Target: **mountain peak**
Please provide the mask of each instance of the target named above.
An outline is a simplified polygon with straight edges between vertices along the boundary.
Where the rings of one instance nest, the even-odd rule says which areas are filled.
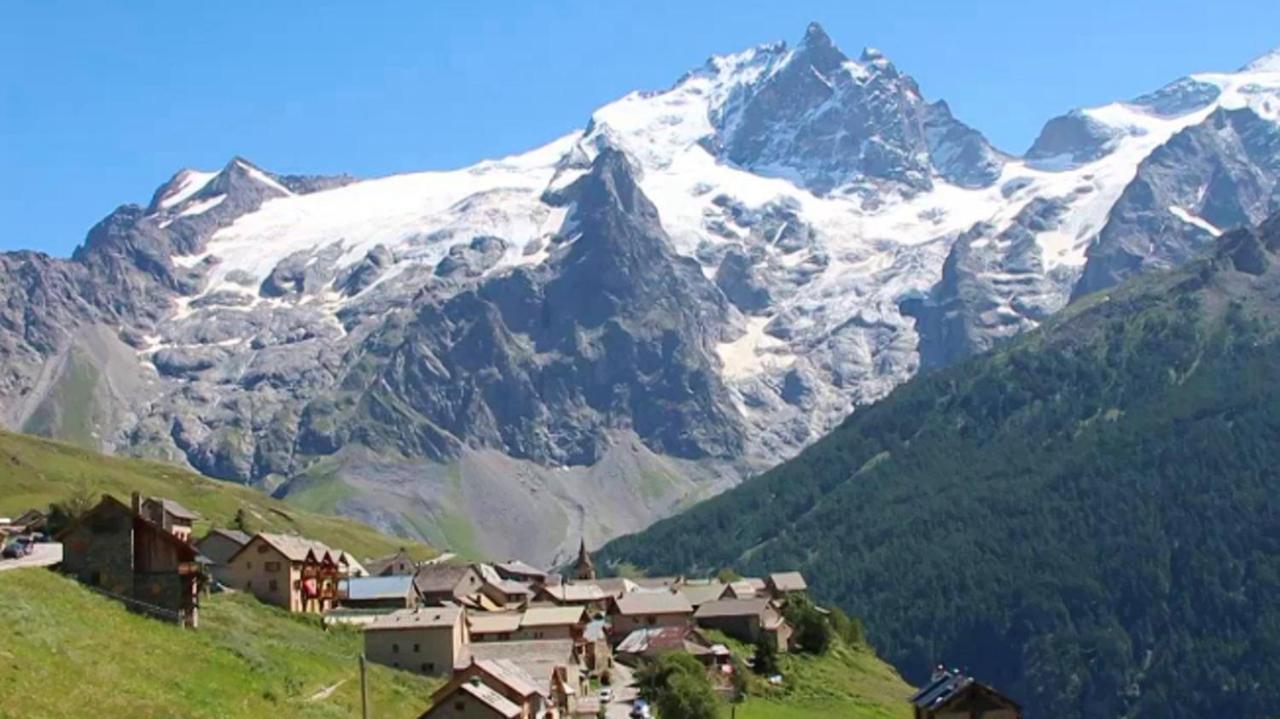
[[[1240,70],[1243,72],[1275,72],[1280,73],[1280,45],[1247,64]]]
[[[825,49],[834,48],[834,44],[830,37],[819,23],[815,22],[810,22],[807,27],[805,34],[801,42],[801,47],[808,48],[820,48]]]

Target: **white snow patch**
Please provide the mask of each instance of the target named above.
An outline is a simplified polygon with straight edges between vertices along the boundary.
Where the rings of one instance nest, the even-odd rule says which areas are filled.
[[[226,194],[220,194],[212,197],[206,198],[192,203],[183,208],[179,213],[179,216],[191,216],[201,214],[221,204],[226,198]]]
[[[1204,230],[1216,238],[1222,234],[1222,230],[1211,223],[1196,215],[1195,215],[1180,207],[1171,205],[1167,208],[1174,216],[1187,223]]]
[[[259,183],[267,186],[281,193],[286,196],[294,196],[293,192],[257,168],[247,163],[241,161],[237,161],[237,165],[241,168],[254,180]]]
[[[158,204],[159,209],[167,209],[180,204],[202,189],[217,176],[218,172],[206,172],[189,169],[180,171],[178,178],[178,185],[161,199]]]

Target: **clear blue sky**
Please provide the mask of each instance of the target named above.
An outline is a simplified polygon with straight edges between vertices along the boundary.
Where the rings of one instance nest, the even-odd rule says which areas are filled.
[[[1071,108],[1129,97],[1193,71],[1232,69],[1280,44],[1280,3],[1273,0],[1073,0],[941,0],[937,2],[750,0],[503,2],[183,2],[6,0],[0,6],[0,249],[33,248],[64,256],[81,242],[88,227],[121,203],[147,201],[154,188],[183,166],[214,170],[238,153],[273,171],[376,175],[460,165],[538,145],[586,122],[592,109],[633,89],[662,89],[710,56],[778,39],[797,41],[809,20],[819,20],[847,54],[874,45],[919,81],[926,97],[948,99],[957,115],[1012,152],[1024,150],[1047,118]]]

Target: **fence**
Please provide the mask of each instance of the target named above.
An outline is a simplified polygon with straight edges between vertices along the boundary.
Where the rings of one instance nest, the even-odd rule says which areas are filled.
[[[118,594],[99,587],[88,585],[83,585],[89,590],[122,603],[131,611],[158,619],[183,625],[187,625],[187,616],[188,612],[166,608],[144,602],[132,597]]]

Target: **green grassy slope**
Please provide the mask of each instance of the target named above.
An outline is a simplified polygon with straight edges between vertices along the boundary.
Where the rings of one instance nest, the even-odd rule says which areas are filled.
[[[1149,276],[1069,308],[1047,325],[994,352],[908,382],[878,404],[861,410],[800,456],[678,516],[606,546],[599,561],[631,563],[656,574],[705,572],[728,566],[748,574],[791,565],[804,571],[816,595],[862,618],[874,645],[910,679],[919,683],[937,661],[965,667],[1021,700],[1032,716],[1068,719],[1121,716],[1131,719],[1274,716],[1280,706],[1280,465],[1280,216],[1257,232],[1225,235],[1216,254],[1170,274]]]
[[[914,691],[893,668],[877,657],[868,646],[849,646],[837,637],[828,652],[820,656],[795,653],[779,654],[779,671],[784,677],[783,685],[776,686],[753,674],[749,678],[746,701],[737,707],[736,715],[740,719],[906,719],[913,715],[907,699]],[[752,657],[753,647],[714,631],[706,633],[713,641],[726,644],[739,657]]]
[[[131,491],[172,498],[203,515],[195,530],[199,536],[209,525],[229,526],[238,509],[244,508],[254,529],[265,531],[296,532],[354,554],[361,559],[389,554],[404,545],[420,559],[435,555],[433,549],[406,539],[388,537],[356,521],[313,513],[273,499],[251,488],[211,479],[173,466],[144,460],[109,457],[58,442],[0,431],[0,515],[16,515],[31,507],[44,507],[85,489],[97,495],[109,492],[127,501]]]
[[[353,629],[322,630],[316,620],[293,616],[242,595],[225,594],[203,599],[200,630],[192,631],[139,616],[53,572],[37,568],[0,572],[0,715],[32,717],[87,717],[259,719],[263,717],[358,717],[360,700],[357,658],[362,640]],[[372,665],[369,674],[373,709],[377,717],[413,717],[425,709],[437,681]],[[328,696],[322,691],[337,684]]]

